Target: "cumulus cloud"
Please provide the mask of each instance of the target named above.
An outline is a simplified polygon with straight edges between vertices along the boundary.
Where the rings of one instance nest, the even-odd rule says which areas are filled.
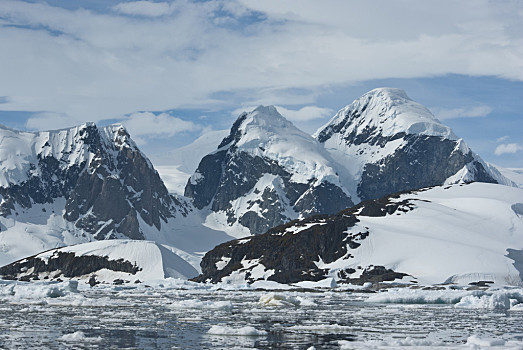
[[[516,143],[511,143],[509,144],[501,144],[497,146],[494,152],[494,154],[499,156],[505,154],[513,154],[523,150],[522,146]]]
[[[485,0],[441,1],[404,1],[400,3],[382,0],[367,2],[292,0],[286,1],[218,0],[205,2],[182,0],[167,2],[138,1],[121,3],[105,14],[82,9],[70,10],[39,2],[15,0],[1,0],[0,5],[0,96],[5,96],[0,111],[49,111],[84,120],[114,119],[137,111],[152,110],[158,111],[179,108],[232,108],[243,102],[249,104],[314,105],[318,95],[327,88],[372,79],[427,77],[447,74],[490,75],[523,81],[523,12],[518,1],[494,2]],[[453,111],[454,115],[475,115],[469,111]],[[486,113],[485,109],[474,114]]]
[[[166,15],[171,13],[173,9],[171,7],[169,3],[163,2],[141,1],[134,1],[132,2],[123,2],[113,6],[113,10],[119,13],[130,15],[140,16],[157,17]]]
[[[156,115],[150,112],[139,112],[131,115],[122,121],[122,123],[126,128],[132,137],[144,143],[144,137],[170,137],[180,133],[201,130],[203,127],[190,121],[186,121],[170,115],[166,113],[163,113]]]
[[[435,112],[436,117],[441,120],[451,119],[458,118],[466,118],[485,117],[492,112],[492,107],[481,105],[483,106],[477,106],[469,108],[440,109],[436,109]]]

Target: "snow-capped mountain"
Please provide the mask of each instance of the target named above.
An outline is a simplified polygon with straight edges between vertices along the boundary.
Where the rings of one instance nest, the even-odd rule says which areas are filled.
[[[153,280],[158,280],[170,277],[177,278],[190,278],[197,275],[197,270],[167,247],[152,241],[112,240],[105,240],[75,245],[51,250],[39,254],[13,263],[0,268],[0,274],[6,279],[57,281],[67,279],[73,279],[89,281],[93,284],[102,282],[109,283],[135,283]]]
[[[152,236],[155,240],[172,244],[172,237],[176,237],[171,222],[189,215],[192,207],[184,198],[171,196],[147,157],[141,152],[121,124],[101,127],[89,123],[68,129],[32,133],[0,128],[0,265],[52,248],[89,241],[116,238],[144,239]]]
[[[296,218],[321,213],[332,213],[352,205],[349,193],[344,190],[343,179],[337,171],[335,163],[323,146],[309,135],[301,131],[279,114],[275,108],[260,106],[251,112],[241,114],[232,127],[230,133],[219,145],[217,150],[204,157],[186,185],[185,196],[192,198],[197,208],[212,211],[207,218],[207,225],[223,230],[236,237],[265,232],[269,228]]]
[[[313,135],[355,179],[353,188],[347,189],[352,193],[356,193],[360,200],[377,198],[390,193],[436,185],[477,181],[495,183],[513,184],[494,168],[489,166],[477,155],[471,151],[464,141],[456,136],[450,128],[440,123],[427,108],[411,100],[403,90],[391,88],[379,88],[365,94],[341,110],[324,126]]]
[[[352,208],[344,210],[335,215],[322,215],[296,221],[271,229],[267,233],[222,244],[206,254],[201,264],[203,273],[195,280],[217,282],[252,282],[258,280],[268,280],[286,283],[292,283],[306,280],[317,281],[330,277],[339,282],[358,284],[399,280],[424,284],[449,283],[470,283],[488,281],[498,284],[521,284],[523,279],[523,189],[490,183],[478,183],[443,186],[391,195],[375,200],[365,201]]]

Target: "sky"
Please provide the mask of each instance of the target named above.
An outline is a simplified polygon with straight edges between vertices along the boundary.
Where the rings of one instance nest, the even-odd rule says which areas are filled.
[[[261,105],[276,105],[280,112],[303,130],[312,133],[339,110],[369,90],[383,86],[403,88],[411,98],[427,107],[487,161],[504,167],[523,168],[523,2],[518,0],[466,0],[454,1],[380,0],[358,1],[336,0],[213,0],[207,1],[25,0],[0,0],[0,123],[12,128],[32,131],[67,127],[91,121],[101,125],[122,122],[144,152],[154,161],[170,150],[184,145],[211,130],[229,129],[240,112]]]

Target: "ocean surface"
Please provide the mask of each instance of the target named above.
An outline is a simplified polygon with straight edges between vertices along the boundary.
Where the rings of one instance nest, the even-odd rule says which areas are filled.
[[[91,288],[84,283],[26,284],[20,282],[0,281],[0,349],[284,349],[394,349],[398,348],[445,349],[463,348],[472,349],[523,349],[523,308],[513,306],[518,302],[509,298],[510,304],[472,305],[457,307],[452,298],[438,298],[434,304],[423,303],[431,298],[403,300],[402,304],[369,302],[368,298],[376,295],[366,292],[350,292],[338,289],[330,290],[272,291],[243,288],[222,289],[215,287],[199,287],[191,284],[111,286]],[[482,294],[473,294],[471,298],[482,299]]]

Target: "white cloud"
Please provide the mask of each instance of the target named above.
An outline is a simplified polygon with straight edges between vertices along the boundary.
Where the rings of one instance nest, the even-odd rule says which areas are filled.
[[[500,137],[495,141],[498,143],[500,143],[509,139],[509,136],[507,135]]]
[[[76,120],[100,120],[119,117],[141,110],[165,110],[190,107],[211,107],[230,108],[243,102],[247,104],[312,105],[324,90],[337,85],[373,79],[425,77],[448,74],[491,75],[523,81],[523,21],[520,3],[507,1],[503,5],[485,0],[441,1],[367,2],[291,0],[193,2],[185,0],[157,3],[141,1],[117,4],[114,11],[103,14],[85,10],[69,10],[52,6],[42,2],[26,2],[18,0],[1,0],[0,5],[0,96],[5,96],[5,102],[0,104],[0,110],[46,111],[67,115]],[[475,115],[469,111],[453,111],[454,115]],[[248,16],[260,10],[265,16]],[[227,92],[226,97],[218,98],[220,92]],[[122,13],[142,16],[122,16]],[[476,115],[487,112],[479,109]]]
[[[292,121],[308,121],[316,119],[322,119],[333,115],[334,111],[332,109],[314,106],[306,106],[298,110],[294,110],[285,108],[280,106],[276,106],[277,109],[283,116]]]
[[[442,120],[458,118],[466,118],[485,117],[492,112],[492,108],[488,106],[480,105],[482,106],[477,106],[468,108],[462,107],[464,108],[444,109],[435,109],[435,114],[438,119]]]
[[[154,17],[163,16],[171,13],[173,9],[171,7],[168,3],[164,2],[140,1],[134,1],[132,2],[123,2],[113,6],[113,10],[119,13],[129,15],[133,15]]]
[[[141,112],[139,113],[134,113],[122,121],[123,124],[133,138],[143,141],[143,137],[170,137],[180,133],[192,131],[199,131],[203,127],[192,122],[183,120],[165,113],[163,113],[156,115],[150,112]]]
[[[43,112],[41,113],[36,113],[31,117],[27,120],[25,125],[28,129],[33,130],[53,130],[62,128],[75,126],[81,124],[82,122],[81,120],[77,120],[67,115],[62,113]]]
[[[494,154],[499,156],[505,154],[513,154],[523,150],[522,146],[516,143],[511,143],[509,144],[501,144],[497,146],[494,152]]]

